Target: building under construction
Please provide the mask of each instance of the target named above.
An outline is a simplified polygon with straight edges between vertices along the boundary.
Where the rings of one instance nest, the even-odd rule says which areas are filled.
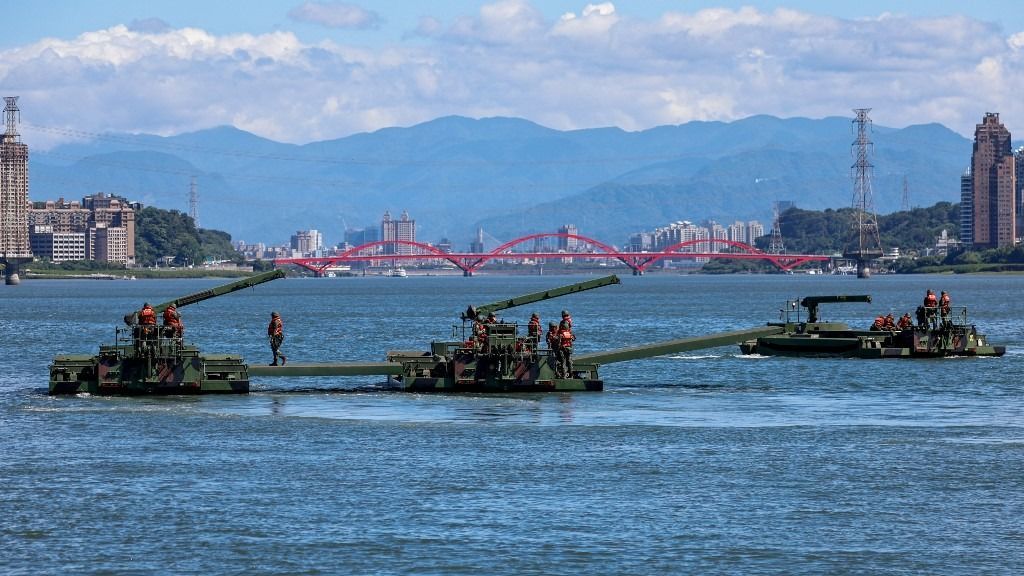
[[[6,129],[0,140],[0,260],[5,266],[5,279],[8,284],[18,284],[18,268],[20,263],[31,260],[31,255],[28,230],[28,146],[22,143],[17,130],[20,114],[17,105],[17,97],[5,97],[4,113],[6,120]]]

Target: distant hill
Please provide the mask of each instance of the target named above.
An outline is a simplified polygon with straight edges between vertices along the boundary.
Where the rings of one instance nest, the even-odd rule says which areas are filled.
[[[531,232],[550,231],[566,223],[576,224],[582,234],[621,245],[629,234],[678,220],[731,222],[735,219],[770,221],[773,200],[791,200],[806,210],[850,206],[852,197],[850,144],[853,140],[850,118],[803,119],[756,116],[733,122],[697,122],[633,132],[612,128],[558,131],[516,118],[471,119],[452,115],[407,128],[391,128],[301,146],[274,142],[228,126],[169,137],[113,134],[31,155],[31,199],[75,198],[103,190],[162,208],[186,211],[190,179],[195,176],[200,204],[199,223],[251,242],[283,243],[298,229],[317,228],[332,245],[342,240],[344,227],[377,226],[386,208],[396,215],[404,209],[417,221],[418,239],[435,242],[445,235],[462,248],[481,224],[490,236],[503,240]],[[932,124],[896,129],[874,126],[874,202],[879,214],[899,210],[904,177],[908,179],[912,206],[959,200],[959,173],[970,162],[971,142],[940,125]]]

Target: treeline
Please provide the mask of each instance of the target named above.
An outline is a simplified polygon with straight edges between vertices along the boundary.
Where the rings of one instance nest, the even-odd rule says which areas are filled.
[[[786,251],[791,253],[820,254],[840,253],[852,247],[857,211],[851,208],[844,208],[836,210],[811,211],[792,208],[780,215],[780,227]],[[958,238],[960,214],[959,204],[940,202],[931,207],[915,209],[877,216],[879,234],[882,248],[899,247],[902,253],[922,253],[928,248],[932,248],[944,229],[950,238]],[[771,238],[766,236],[758,239],[757,244],[760,249],[767,249]]]
[[[940,202],[933,206],[877,216],[879,235],[883,251],[897,246],[905,257],[898,262],[897,271],[914,272],[920,266],[949,266],[945,260],[965,259],[973,263],[984,262],[994,256],[987,253],[952,254],[948,257],[917,257],[933,247],[944,229],[951,239],[958,238],[960,214],[959,204]],[[791,208],[780,215],[780,229],[786,252],[806,254],[832,254],[841,253],[853,247],[857,211],[851,208],[831,209],[814,211]],[[712,260],[701,269],[706,273],[776,272],[777,268],[769,262],[758,260]],[[770,234],[756,239],[755,246],[767,252],[771,241]]]
[[[146,207],[136,213],[136,261],[139,265],[152,266],[166,257],[172,257],[174,265],[197,265],[209,260],[228,260],[240,263],[244,260],[233,248],[230,235],[222,231],[196,228],[191,217],[176,210],[165,210],[153,207]]]

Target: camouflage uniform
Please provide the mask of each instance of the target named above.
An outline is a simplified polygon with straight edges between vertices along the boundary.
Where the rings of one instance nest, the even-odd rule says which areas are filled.
[[[281,365],[285,365],[287,360],[286,356],[280,352],[280,347],[284,340],[283,331],[283,323],[278,312],[273,312],[267,331],[273,355],[273,362],[269,365],[274,366],[278,365],[278,357],[281,357]]]

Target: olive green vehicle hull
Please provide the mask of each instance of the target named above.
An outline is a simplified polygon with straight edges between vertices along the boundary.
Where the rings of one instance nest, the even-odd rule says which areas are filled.
[[[114,345],[101,345],[97,355],[77,354],[57,355],[50,366],[49,395],[86,393],[100,395],[244,394],[249,392],[249,380],[246,363],[239,354],[202,354],[196,346],[185,343],[172,327],[137,326],[137,314],[125,315],[126,327],[116,328]],[[159,314],[172,305],[179,308],[285,277],[283,271],[273,270],[175,299],[155,306],[154,311]]]
[[[929,358],[959,356],[1002,356],[1005,352],[1005,346],[988,345],[984,335],[977,333],[973,326],[948,326],[939,328],[917,327],[900,331],[859,331],[849,329],[845,324],[833,323],[780,324],[783,333],[745,341],[740,346],[742,353],[770,356],[874,358]]]
[[[249,390],[249,379],[246,365],[240,356],[228,354],[200,354],[196,347],[187,345],[155,348],[152,354],[139,354],[133,345],[102,346],[99,355],[58,355],[50,367],[49,394],[139,395],[246,394]]]

